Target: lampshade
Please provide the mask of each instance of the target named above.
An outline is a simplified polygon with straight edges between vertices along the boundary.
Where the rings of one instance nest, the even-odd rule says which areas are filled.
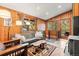
[[[16,23],[16,25],[22,25],[22,21],[21,20],[17,20]]]

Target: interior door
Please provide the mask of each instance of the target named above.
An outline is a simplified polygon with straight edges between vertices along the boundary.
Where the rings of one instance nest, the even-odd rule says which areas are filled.
[[[48,22],[48,24],[49,36],[52,38],[57,36],[57,20],[52,21]]]

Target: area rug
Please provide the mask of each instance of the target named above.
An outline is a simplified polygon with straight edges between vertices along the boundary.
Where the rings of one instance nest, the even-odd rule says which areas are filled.
[[[36,55],[37,56],[50,56],[56,48],[56,46],[51,45],[47,44],[47,49],[46,47],[43,51]]]
[[[28,49],[28,54],[27,52],[28,56],[49,56],[53,53],[56,48],[56,46],[48,44],[47,43],[44,49],[42,49],[38,48],[39,52],[32,53],[36,50],[33,50],[36,48],[33,46]]]

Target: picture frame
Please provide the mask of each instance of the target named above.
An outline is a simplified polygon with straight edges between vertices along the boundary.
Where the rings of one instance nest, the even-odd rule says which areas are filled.
[[[4,21],[4,26],[12,26],[12,19],[10,18],[5,18]]]

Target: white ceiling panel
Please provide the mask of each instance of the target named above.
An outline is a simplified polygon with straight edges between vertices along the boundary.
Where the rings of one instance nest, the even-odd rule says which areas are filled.
[[[0,6],[8,7],[8,8],[12,9],[23,12],[27,14],[35,16],[46,20],[47,19],[48,19],[57,15],[70,10],[72,9],[72,3],[0,3]]]

